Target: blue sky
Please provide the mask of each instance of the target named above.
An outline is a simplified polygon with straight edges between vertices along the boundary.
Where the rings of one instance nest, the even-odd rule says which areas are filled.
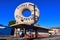
[[[47,27],[48,28],[53,27],[60,26],[60,0],[0,0],[0,24],[2,24],[8,26],[9,21],[11,20],[15,20],[14,17],[14,12],[17,6],[25,2],[31,2],[38,6],[38,7],[40,11],[40,17],[37,23],[41,25],[39,26]]]

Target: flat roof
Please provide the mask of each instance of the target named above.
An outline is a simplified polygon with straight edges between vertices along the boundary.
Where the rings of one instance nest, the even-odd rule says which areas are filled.
[[[37,30],[35,29],[40,30],[50,30],[45,28],[44,28],[32,25],[20,24],[14,24],[16,25],[12,25],[11,27],[16,28],[21,28],[32,29]]]

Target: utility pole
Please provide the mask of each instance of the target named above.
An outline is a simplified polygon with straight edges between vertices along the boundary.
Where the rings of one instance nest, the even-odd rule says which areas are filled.
[[[36,21],[35,18],[35,4],[34,7],[34,23]]]

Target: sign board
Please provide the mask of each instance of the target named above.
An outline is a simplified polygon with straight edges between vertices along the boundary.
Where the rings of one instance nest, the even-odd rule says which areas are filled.
[[[15,11],[15,14],[14,15],[16,20],[16,24],[26,24],[30,25],[33,24],[38,20],[39,16],[39,10],[37,6],[32,3],[28,2],[24,3],[18,6],[17,7]],[[22,14],[24,10],[30,10],[31,14],[29,17],[24,17]],[[28,14],[28,13],[27,12],[27,14]]]

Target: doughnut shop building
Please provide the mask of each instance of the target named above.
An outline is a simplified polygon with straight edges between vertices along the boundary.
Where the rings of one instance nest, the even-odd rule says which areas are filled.
[[[17,7],[15,11],[14,15],[16,22],[17,23],[10,26],[11,27],[12,27],[14,31],[14,32],[13,36],[16,37],[20,37],[20,32],[23,32],[24,34],[23,38],[34,38],[47,37],[49,36],[49,32],[48,34],[49,29],[40,27],[38,26],[33,25],[37,22],[40,15],[40,12],[38,8],[35,4],[28,2],[25,3],[20,4],[22,5],[17,6]],[[23,16],[23,12],[27,10],[29,10],[31,13],[32,14],[28,17]]]

